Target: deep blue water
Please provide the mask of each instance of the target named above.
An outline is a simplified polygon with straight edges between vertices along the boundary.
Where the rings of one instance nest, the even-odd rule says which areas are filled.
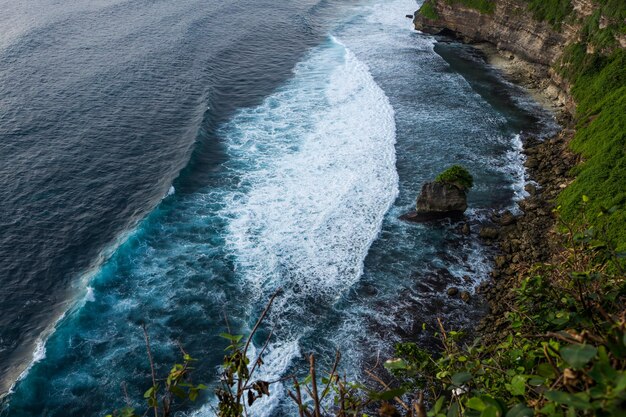
[[[441,315],[461,326],[475,319],[474,308],[440,295],[449,284],[471,289],[488,274],[488,253],[474,237],[461,237],[452,225],[412,225],[397,219],[412,206],[421,184],[452,163],[467,164],[477,181],[470,195],[469,221],[474,225],[491,208],[511,207],[524,192],[520,148],[524,132],[545,130],[551,121],[525,94],[496,76],[469,48],[415,33],[405,15],[418,7],[412,0],[316,1],[64,1],[40,0],[27,5],[5,2],[0,27],[8,28],[0,37],[0,242],[0,367],[5,391],[19,377],[4,405],[3,416],[99,416],[121,404],[122,383],[139,399],[149,374],[140,324],[147,323],[158,368],[163,372],[178,356],[177,340],[200,361],[195,378],[214,384],[225,343],[216,336],[226,329],[225,315],[233,331],[246,332],[275,288],[284,288],[265,325],[275,328],[261,376],[275,379],[293,370],[308,351],[330,359],[335,348],[344,351],[344,369],[354,375],[377,354],[385,355],[396,340],[417,338],[422,322]],[[253,411],[255,415],[289,414],[282,386],[276,386],[271,397]],[[189,410],[210,416],[210,394]]]

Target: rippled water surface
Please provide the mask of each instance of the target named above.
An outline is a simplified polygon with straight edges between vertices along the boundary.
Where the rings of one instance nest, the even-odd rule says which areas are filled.
[[[226,329],[224,315],[235,332],[247,332],[270,295],[279,287],[283,290],[265,324],[275,330],[261,374],[277,379],[298,366],[305,352],[316,351],[322,359],[338,348],[344,352],[346,371],[355,375],[374,356],[387,353],[395,340],[416,338],[422,322],[437,314],[462,323],[473,320],[472,308],[440,295],[448,285],[474,287],[489,270],[485,251],[472,236],[462,238],[453,225],[414,225],[399,221],[397,216],[410,209],[421,184],[452,163],[463,163],[474,173],[476,186],[470,194],[469,222],[479,221],[489,208],[509,208],[524,194],[520,147],[524,132],[541,130],[550,120],[530,100],[483,65],[468,48],[415,33],[405,15],[418,7],[414,1],[177,1],[36,1],[25,4],[3,1],[0,28],[0,94],[0,370],[4,392],[20,377],[4,401],[3,416],[98,416],[120,403],[122,382],[136,398],[141,398],[149,372],[140,324],[149,326],[156,363],[163,372],[178,356],[177,340],[200,361],[195,377],[213,384],[225,344],[217,335]],[[276,385],[271,396],[253,410],[255,415],[290,415],[283,387]],[[188,411],[210,416],[212,396],[205,395]]]

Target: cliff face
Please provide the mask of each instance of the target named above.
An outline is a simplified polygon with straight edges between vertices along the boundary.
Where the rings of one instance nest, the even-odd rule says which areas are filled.
[[[414,23],[417,30],[432,34],[451,32],[455,35],[467,41],[492,43],[500,49],[509,51],[533,63],[550,66],[559,58],[563,50],[563,45],[575,36],[575,32],[568,28],[560,33],[553,30],[548,23],[536,21],[527,10],[527,3],[522,0],[505,0],[497,2],[493,13],[485,14],[461,4],[450,4],[444,0],[435,1],[427,0],[436,12],[438,19],[431,20],[416,12]]]
[[[468,43],[487,42],[496,46],[498,50],[514,54],[518,58],[532,65],[532,75],[540,88],[550,91],[554,100],[564,107],[572,115],[575,110],[575,105],[569,93],[570,85],[551,69],[562,55],[567,45],[577,40],[580,28],[571,24],[564,23],[558,32],[550,24],[536,20],[528,9],[528,3],[524,0],[500,0],[496,2],[494,10],[490,13],[484,13],[455,1],[441,0],[426,0],[424,5],[432,11],[432,20],[419,12],[415,13],[414,24],[416,29],[429,34],[445,34],[457,37]],[[572,4],[576,13],[581,17],[591,14],[593,10],[592,0],[573,0]]]

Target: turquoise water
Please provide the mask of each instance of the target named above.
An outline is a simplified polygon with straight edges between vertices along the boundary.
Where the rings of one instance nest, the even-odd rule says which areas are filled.
[[[318,3],[298,15],[305,28],[296,52],[269,54],[289,42],[268,36],[241,44],[237,60],[224,50],[209,65],[250,68],[248,76],[232,77],[216,98],[209,88],[201,126],[178,177],[163,188],[154,208],[130,232],[117,234],[118,245],[89,272],[74,281],[76,301],[34,353],[34,360],[5,401],[4,416],[100,415],[121,404],[123,383],[132,398],[141,399],[149,373],[141,326],[146,323],[159,372],[165,372],[179,356],[178,343],[199,360],[195,378],[214,385],[226,342],[217,335],[229,328],[236,333],[247,333],[268,299],[279,287],[283,289],[264,325],[274,331],[259,377],[273,380],[297,370],[307,352],[316,352],[322,363],[333,358],[335,348],[343,352],[345,372],[357,376],[364,365],[388,354],[395,341],[419,339],[421,324],[438,316],[455,325],[471,324],[481,308],[444,297],[447,285],[472,289],[488,275],[490,254],[473,236],[460,236],[454,224],[408,224],[397,219],[411,208],[421,184],[452,163],[464,163],[476,177],[467,217],[474,228],[494,208],[515,208],[525,182],[520,150],[524,134],[548,129],[551,119],[520,91],[501,79],[466,48],[411,31],[411,21],[403,16],[418,7],[410,0],[345,4]],[[291,415],[283,386],[275,384],[270,398],[256,404],[251,413],[258,416]],[[255,84],[255,61],[244,57],[248,49],[289,73]],[[196,415],[212,415],[210,391],[187,410]],[[293,22],[285,10],[267,5],[255,11]],[[196,32],[185,39],[192,44],[199,43]],[[275,17],[277,26],[267,33],[279,32],[282,20]],[[152,173],[154,183],[165,181]]]

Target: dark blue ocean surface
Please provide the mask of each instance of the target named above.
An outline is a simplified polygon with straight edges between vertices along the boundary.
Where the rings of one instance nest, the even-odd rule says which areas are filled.
[[[320,42],[325,13],[338,9],[314,1],[278,2],[158,1],[38,1],[26,2],[2,1],[0,19],[0,190],[0,374],[9,379],[16,377],[33,348],[37,336],[68,307],[68,299],[86,287],[79,278],[100,264],[103,252],[157,205],[181,170],[186,167],[178,192],[183,195],[210,184],[214,170],[224,158],[213,129],[235,109],[257,103],[292,73],[291,69],[308,48]]]
[[[413,0],[344,2],[340,1],[67,1],[40,1],[35,5],[5,4],[0,26],[8,28],[0,37],[0,309],[0,367],[5,391],[20,376],[4,403],[3,416],[98,416],[122,405],[122,384],[133,398],[141,399],[149,373],[141,325],[147,325],[158,370],[163,373],[179,355],[178,342],[199,361],[195,378],[214,385],[225,342],[216,335],[226,330],[225,315],[233,332],[247,332],[270,295],[279,287],[283,290],[265,324],[275,331],[259,376],[274,380],[293,370],[310,350],[330,359],[335,348],[344,351],[344,369],[354,375],[377,354],[385,355],[396,340],[415,338],[423,321],[438,314],[460,325],[472,320],[471,307],[440,296],[448,285],[472,287],[487,276],[488,255],[474,237],[461,237],[452,225],[414,225],[399,221],[397,216],[410,209],[422,182],[453,163],[464,163],[475,175],[468,216],[472,225],[493,208],[514,208],[525,183],[520,147],[525,132],[547,130],[551,120],[521,92],[498,77],[469,48],[415,33],[405,15],[418,7]],[[275,385],[272,396],[251,411],[255,416],[290,415],[282,385]],[[210,392],[188,410],[201,416],[212,414]]]

